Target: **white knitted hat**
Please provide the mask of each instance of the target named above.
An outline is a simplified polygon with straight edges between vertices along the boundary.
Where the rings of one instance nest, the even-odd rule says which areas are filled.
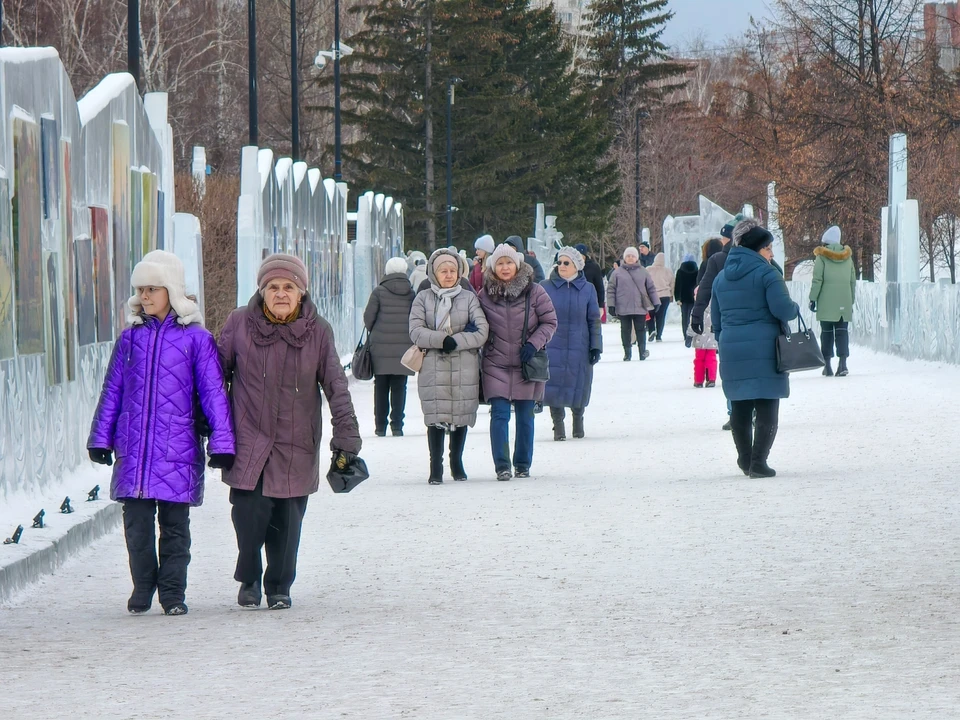
[[[203,324],[203,317],[196,302],[187,297],[185,286],[185,273],[183,265],[179,258],[171,252],[156,250],[146,254],[135,267],[131,275],[131,284],[133,288],[152,287],[164,287],[168,293],[170,305],[178,317],[177,322],[182,325]],[[141,315],[142,307],[139,295],[135,293],[128,301],[128,322],[134,325],[142,324],[144,320]]]
[[[490,257],[486,262],[486,267],[491,268],[495,268],[497,262],[501,257],[505,257],[514,262],[518,270],[521,268],[524,262],[524,258],[511,244],[504,242],[496,247]]]
[[[557,254],[558,257],[567,257],[572,263],[577,271],[582,271],[585,263],[583,257],[579,251],[572,247],[567,246],[560,249]]]
[[[841,244],[841,229],[835,225],[830,227],[823,233],[821,243],[826,245],[833,244]]]
[[[406,274],[408,267],[406,259],[401,257],[394,257],[387,261],[384,271],[385,274],[393,274],[395,273]]]

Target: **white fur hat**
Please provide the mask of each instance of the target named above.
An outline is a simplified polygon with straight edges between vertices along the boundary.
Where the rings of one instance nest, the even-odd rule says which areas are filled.
[[[178,317],[177,322],[182,325],[203,324],[203,317],[196,302],[187,297],[185,286],[185,274],[183,264],[177,256],[167,251],[156,250],[146,254],[134,268],[131,278],[132,288],[153,287],[163,287],[167,290],[171,307]],[[133,325],[143,324],[141,313],[142,307],[139,295],[135,293],[128,301],[128,321]]]
[[[387,261],[384,271],[385,274],[393,274],[395,273],[406,274],[408,268],[407,259],[400,257],[394,257]]]
[[[841,244],[841,229],[835,225],[830,227],[823,233],[821,242],[826,245],[833,244]]]

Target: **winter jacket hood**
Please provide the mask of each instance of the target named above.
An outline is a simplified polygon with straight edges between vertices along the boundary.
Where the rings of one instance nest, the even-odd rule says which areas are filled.
[[[379,285],[389,292],[400,296],[404,296],[408,293],[412,293],[413,289],[411,284],[405,273],[393,273],[385,275],[381,280]]]
[[[833,244],[828,246],[820,246],[814,249],[814,255],[835,262],[843,262],[851,258],[852,254],[852,248],[838,244]]]
[[[735,281],[743,278],[748,274],[755,271],[763,266],[772,267],[769,262],[755,251],[744,248],[737,247],[732,249],[728,256],[721,273],[729,280]]]

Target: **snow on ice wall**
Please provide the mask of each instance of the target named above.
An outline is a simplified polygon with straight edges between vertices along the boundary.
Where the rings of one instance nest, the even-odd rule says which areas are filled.
[[[123,304],[131,294],[129,278],[133,264],[148,250],[170,245],[173,231],[172,148],[164,98],[154,97],[149,119],[130,75],[111,74],[78,102],[57,53],[53,48],[0,48],[0,275],[0,503],[11,493],[41,491],[86,460],[85,442],[114,339],[123,325]],[[165,129],[160,140],[152,126]]]
[[[238,305],[246,305],[256,291],[256,274],[261,260],[269,254],[281,252],[297,255],[304,261],[309,272],[309,291],[321,314],[333,327],[340,356],[348,355],[356,344],[362,324],[362,313],[370,294],[382,276],[386,261],[403,253],[403,208],[390,197],[368,191],[358,198],[355,239],[348,243],[347,185],[322,178],[320,170],[286,158],[275,159],[273,150],[247,146],[242,150],[240,197],[238,201]]]

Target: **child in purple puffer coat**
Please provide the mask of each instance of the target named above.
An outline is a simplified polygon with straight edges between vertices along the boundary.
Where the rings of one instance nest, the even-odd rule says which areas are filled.
[[[204,483],[204,453],[195,411],[197,401],[210,426],[210,468],[230,468],[235,456],[235,436],[215,339],[203,326],[198,305],[186,295],[184,267],[174,254],[159,250],[148,253],[134,269],[130,280],[137,292],[128,302],[130,327],[124,330],[115,344],[87,444],[92,462],[114,466],[110,496],[123,503],[123,523],[134,589],[126,608],[135,615],[149,611],[155,591],[166,615],[180,615],[188,613],[184,600],[190,552],[189,509],[202,503]],[[157,550],[155,516],[159,519],[159,563]]]

